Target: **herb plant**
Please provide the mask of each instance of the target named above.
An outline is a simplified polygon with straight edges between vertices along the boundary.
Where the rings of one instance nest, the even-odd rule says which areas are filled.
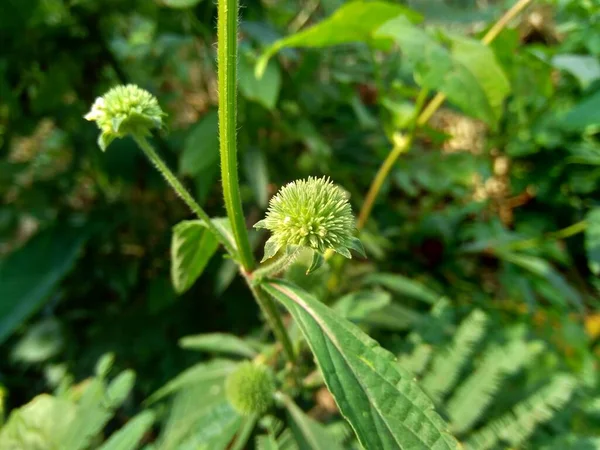
[[[217,1],[216,80],[210,70],[213,28],[197,18],[212,17],[214,5],[196,0],[166,0],[141,7],[107,2],[109,13],[90,2],[34,2],[43,14],[45,31],[73,41],[85,36],[81,60],[106,66],[90,89],[71,72],[62,81],[60,65],[46,64],[56,49],[43,47],[31,57],[45,70],[27,68],[28,80],[38,80],[49,65],[48,83],[72,85],[61,92],[36,81],[20,96],[0,97],[0,138],[12,143],[27,113],[42,115],[70,101],[67,113],[19,147],[5,167],[13,186],[5,197],[12,207],[0,220],[31,209],[45,227],[21,247],[0,249],[10,255],[0,266],[0,340],[8,339],[12,360],[0,364],[0,380],[12,393],[0,431],[0,450],[257,449],[411,449],[598,448],[598,291],[597,114],[600,52],[582,18],[597,18],[600,9],[586,2],[498,2],[469,14],[453,2],[309,1],[296,12],[288,3],[240,6],[237,0]],[[91,130],[80,119],[97,124],[99,151],[74,158],[69,172],[52,159],[61,181],[46,174],[43,158],[21,155],[39,142],[63,150],[91,140]],[[18,375],[43,373],[43,380],[25,392],[54,387],[17,409]],[[55,193],[78,192],[63,203],[38,202],[50,179]],[[14,67],[0,56],[0,88],[12,81]],[[112,365],[133,364],[139,376],[127,369],[108,381]],[[83,306],[76,301],[95,292],[108,300]],[[14,19],[41,26],[13,4]],[[555,11],[561,25],[545,29],[547,11]],[[153,178],[138,159],[139,151],[161,177]],[[95,363],[95,376],[77,384],[75,380]],[[181,39],[172,32],[180,22],[192,40]],[[188,113],[195,117],[189,130],[177,129]],[[15,38],[6,46],[17,56],[23,47]],[[169,228],[170,253],[159,238]],[[128,208],[127,198],[143,202],[139,208]],[[54,101],[41,102],[39,91]],[[11,27],[0,18],[0,31]],[[255,304],[263,321],[255,321]]]

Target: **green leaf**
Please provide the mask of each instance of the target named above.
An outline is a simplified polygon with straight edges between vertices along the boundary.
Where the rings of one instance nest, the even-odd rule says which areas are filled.
[[[583,301],[580,294],[569,284],[561,274],[557,271],[544,259],[534,256],[523,254],[519,254],[497,249],[494,251],[499,258],[516,265],[543,279],[551,286],[566,300],[579,309],[583,309]]]
[[[289,283],[277,279],[263,285],[264,290],[285,306],[291,313],[313,352],[328,387],[333,395],[342,414],[349,421],[362,445],[369,449],[387,450],[394,449],[428,450],[457,449],[457,441],[446,431],[448,427],[434,410],[431,401],[416,384],[409,373],[398,367],[394,356],[385,350],[353,324],[342,318],[310,295]]]
[[[14,347],[11,355],[12,359],[19,362],[32,363],[42,363],[58,353],[64,345],[64,338],[61,325],[58,319],[54,317],[48,317],[37,323],[28,327],[28,329],[24,336],[20,339]]]
[[[133,450],[137,449],[139,443],[154,422],[155,416],[152,411],[143,411],[128,421],[126,425],[110,437],[98,450]]]
[[[268,189],[269,179],[267,164],[263,153],[257,148],[253,147],[249,147],[244,154],[244,168],[247,180],[251,187],[255,198],[259,207],[265,209],[268,203],[269,193]]]
[[[252,358],[256,356],[256,350],[243,340],[233,335],[222,333],[209,333],[192,336],[187,336],[180,339],[179,343],[182,348],[204,351],[214,353],[224,353],[237,355]]]
[[[600,124],[600,90],[593,95],[586,97],[582,101],[578,103],[570,110],[566,114],[561,123],[565,128],[573,130],[583,130],[588,127],[598,127]]]
[[[399,274],[383,273],[374,273],[365,277],[363,281],[366,284],[373,284],[382,286],[398,294],[430,304],[434,304],[439,300],[440,295],[431,289],[418,282]]]
[[[284,402],[289,414],[290,419],[289,424],[295,439],[298,445],[299,450],[342,450],[342,448],[328,432],[326,428],[318,422],[308,416],[288,397],[284,397]]]
[[[281,450],[277,442],[273,436],[269,435],[260,435],[262,436],[257,436],[255,442],[255,446],[256,450]]]
[[[192,8],[193,7],[200,3],[203,0],[161,0],[161,3],[168,7],[176,9]]]
[[[42,306],[52,293],[60,281],[72,268],[88,235],[86,231],[65,226],[58,226],[41,232],[35,236],[21,248],[12,253],[0,263],[0,343],[4,341],[7,337],[29,317]]]
[[[586,221],[588,225],[585,231],[585,245],[588,262],[588,266],[591,272],[596,275],[600,275],[600,208],[595,208],[588,213],[586,217]]]
[[[496,127],[503,101],[508,92],[508,82],[496,60],[492,52],[478,43],[466,38],[453,38],[452,53],[424,30],[414,25],[402,15],[383,24],[377,31],[375,36],[391,38],[398,44],[406,59],[414,68],[416,82],[423,87],[444,93],[449,100],[468,114],[484,121],[492,127]]]
[[[393,17],[403,15],[413,21],[421,21],[421,15],[407,8],[395,3],[380,1],[364,1],[360,0],[345,3],[332,15],[318,24],[275,42],[259,59],[256,70],[259,75],[265,71],[269,59],[280,50],[286,47],[323,47],[355,42],[367,42],[375,44],[372,34],[378,27]]]
[[[306,270],[306,275],[308,275],[317,270],[324,264],[325,260],[325,259],[321,253],[317,251],[313,251],[313,253],[310,267]]]
[[[106,397],[105,401],[112,407],[115,408],[122,404],[130,393],[135,383],[135,374],[132,370],[127,370],[122,372],[112,380],[106,389]]]
[[[218,242],[216,238],[205,226],[201,220],[193,220],[191,221],[182,221],[173,228],[173,232],[171,244],[171,279],[176,292],[180,294],[189,289],[200,276],[211,258],[218,248]]]
[[[219,156],[218,123],[218,115],[216,110],[212,110],[204,115],[201,119],[190,131],[185,141],[179,164],[179,170],[182,174],[187,175],[194,176],[215,166],[218,164]]]
[[[368,321],[368,317],[373,313],[380,310],[391,303],[391,297],[389,293],[381,291],[356,291],[348,294],[339,299],[333,306],[334,310],[347,319],[353,321]]]
[[[493,51],[487,46],[476,40],[462,36],[456,35],[451,35],[451,53],[453,59],[464,66],[475,78],[477,82],[485,94],[486,98],[493,115],[494,123],[497,123],[501,118],[504,108],[504,102],[510,91],[510,84],[502,68],[499,64]]]
[[[184,388],[191,386],[207,386],[207,391],[214,386],[219,386],[223,384],[225,378],[233,371],[237,364],[233,361],[225,360],[212,360],[208,362],[197,364],[185,370],[154,393],[146,400],[146,404],[151,404]]]
[[[554,67],[569,73],[575,77],[579,83],[582,89],[586,89],[591,83],[600,78],[600,63],[595,56],[574,54],[558,54],[552,58],[551,63]]]
[[[238,76],[240,93],[249,100],[253,101],[260,104],[269,110],[273,110],[276,104],[281,86],[281,76],[279,66],[275,60],[269,61],[260,77],[255,73],[254,66],[254,59],[251,54],[241,54],[238,63]]]

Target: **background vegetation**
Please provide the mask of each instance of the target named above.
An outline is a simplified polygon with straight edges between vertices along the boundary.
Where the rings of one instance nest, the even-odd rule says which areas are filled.
[[[385,181],[360,236],[369,257],[344,263],[334,258],[327,266],[306,277],[304,263],[292,267],[285,275],[362,328],[399,357],[400,365],[414,374],[467,448],[600,449],[600,300],[600,141],[600,4],[594,0],[533,1],[497,35],[489,53],[468,47],[487,32],[513,1],[415,0],[404,2],[414,23],[400,36],[380,30],[384,43],[367,38],[370,19],[384,23],[372,1],[323,22],[348,4],[340,0],[272,1],[244,1],[241,8],[238,131],[242,196],[249,227],[263,217],[269,199],[284,183],[311,175],[327,175],[349,192],[357,215],[381,163],[399,143],[400,132],[411,139]],[[254,301],[232,263],[219,252],[197,257],[183,279],[171,265],[178,252],[172,249],[173,225],[192,217],[129,139],[115,141],[104,155],[96,147],[97,129],[82,119],[96,97],[114,85],[132,82],[154,93],[168,115],[168,133],[156,134],[153,144],[213,217],[225,215],[220,187],[216,104],[216,4],[205,0],[8,0],[0,17],[0,311],[2,416],[18,410],[27,426],[17,432],[14,420],[0,429],[0,449],[44,449],[58,428],[49,421],[78,404],[83,435],[57,448],[142,448],[225,448],[239,429],[225,412],[209,419],[199,405],[213,405],[207,392],[231,370],[226,360],[209,358],[225,353],[248,358],[264,348],[267,332]],[[316,372],[312,372],[296,401],[304,412],[288,406],[289,416],[268,415],[254,432],[246,448],[318,448],[304,434],[308,428],[327,448],[359,448]],[[440,91],[449,99],[435,114],[415,126],[416,113]],[[117,430],[126,424],[131,447],[117,447]],[[184,336],[219,332],[250,338],[243,341],[220,335],[195,340]],[[251,240],[259,255],[267,235],[253,231]],[[28,447],[9,439],[34,428]],[[220,444],[206,430],[218,425]],[[318,23],[312,34],[294,34]],[[33,425],[36,413],[48,428]]]

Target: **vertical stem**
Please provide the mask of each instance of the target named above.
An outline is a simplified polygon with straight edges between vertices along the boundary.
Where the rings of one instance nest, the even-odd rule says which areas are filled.
[[[243,268],[247,273],[254,268],[254,260],[249,242],[240,196],[237,163],[236,128],[237,100],[236,96],[237,80],[237,28],[238,0],[218,0],[218,57],[219,127],[222,184],[226,209],[230,222],[239,253],[240,262]]]
[[[151,162],[161,174],[163,177],[176,193],[196,215],[200,219],[205,222],[206,226],[233,257],[236,253],[230,243],[214,225],[207,214],[198,204],[187,190],[159,156],[145,137],[133,135],[133,139]]]
[[[250,288],[266,319],[276,338],[281,344],[288,360],[293,363],[295,360],[295,356],[292,344],[286,329],[282,321],[279,313],[273,300],[270,296],[260,289],[260,286],[254,286],[251,280],[247,280]]]
[[[384,182],[397,159],[403,152],[396,144],[393,149],[383,163],[372,182],[360,213],[357,225],[359,229],[365,225],[370,215],[374,203]],[[519,0],[492,26],[481,40],[484,45],[488,45],[495,39],[511,20],[515,18],[533,0]],[[423,110],[416,120],[416,125],[420,126],[425,125],[443,103],[447,97],[439,91]]]

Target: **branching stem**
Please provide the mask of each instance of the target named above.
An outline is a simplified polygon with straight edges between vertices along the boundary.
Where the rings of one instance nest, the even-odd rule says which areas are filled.
[[[407,148],[400,148],[395,144],[392,150],[385,159],[372,182],[360,212],[357,226],[359,229],[363,228],[369,217],[376,199],[386,178],[389,174],[399,156],[403,153],[407,151],[412,142],[412,136],[407,142]],[[483,44],[488,45],[495,39],[511,20],[515,18],[533,0],[519,0],[493,25],[481,40]],[[416,122],[416,126],[421,126],[427,123],[443,103],[446,98],[445,94],[438,92],[418,116]],[[418,115],[419,108],[416,109]]]

